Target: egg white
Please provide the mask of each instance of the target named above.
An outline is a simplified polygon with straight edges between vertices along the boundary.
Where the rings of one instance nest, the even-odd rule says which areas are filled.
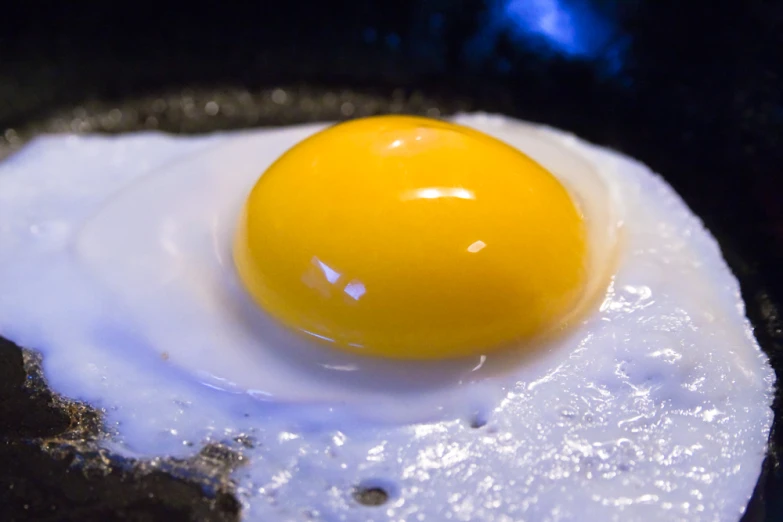
[[[0,334],[43,353],[47,378],[56,390],[106,409],[113,449],[131,455],[187,455],[211,439],[231,442],[241,432],[258,440],[254,450],[243,448],[249,464],[235,473],[248,520],[300,518],[305,510],[319,518],[355,520],[377,519],[552,520],[736,520],[750,495],[762,461],[771,420],[772,373],[749,328],[737,285],[713,240],[669,186],[637,162],[556,131],[499,117],[467,115],[456,120],[501,138],[547,166],[578,196],[589,221],[594,267],[605,266],[622,222],[621,254],[604,301],[540,356],[518,361],[501,375],[490,359],[395,367],[313,347],[258,314],[236,283],[229,256],[231,231],[242,200],[260,173],[285,150],[321,125],[187,139],[145,134],[111,138],[56,137],[40,139],[0,166]],[[385,483],[394,497],[379,512],[357,507],[350,494],[354,484]],[[469,426],[476,416],[487,425],[476,430]]]

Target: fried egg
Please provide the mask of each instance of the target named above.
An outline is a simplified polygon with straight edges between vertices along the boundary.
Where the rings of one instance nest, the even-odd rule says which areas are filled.
[[[0,335],[43,353],[46,377],[54,390],[104,409],[110,449],[131,456],[187,456],[209,441],[231,444],[241,435],[255,439],[235,477],[246,520],[700,520],[738,520],[750,496],[763,461],[770,426],[773,374],[749,327],[737,284],[712,237],[667,184],[636,161],[553,129],[481,114],[458,116],[451,122],[399,116],[368,118],[332,126],[308,125],[189,138],[147,133],[110,137],[40,137],[0,167]],[[361,506],[351,496],[355,487],[380,487],[390,496],[382,507]]]

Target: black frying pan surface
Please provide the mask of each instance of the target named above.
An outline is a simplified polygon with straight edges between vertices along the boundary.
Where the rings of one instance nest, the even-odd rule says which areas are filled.
[[[778,310],[783,294],[783,196],[781,178],[783,126],[783,6],[778,2],[568,0],[547,2],[566,15],[573,30],[548,35],[528,12],[504,12],[529,33],[497,28],[498,14],[492,7],[514,1],[426,0],[387,2],[259,2],[250,7],[193,4],[142,9],[139,4],[75,5],[65,2],[39,9],[34,3],[4,7],[0,25],[0,158],[41,132],[122,132],[147,129],[192,133],[397,112],[444,115],[458,111],[485,110],[550,124],[634,156],[664,175],[712,231],[739,280],[756,335],[780,376],[783,329]],[[101,411],[52,395],[41,375],[38,356],[0,339],[0,520],[236,520],[240,508],[227,475],[239,463],[237,454],[223,445],[207,446],[192,460],[128,461],[100,449]],[[783,436],[779,393],[770,451],[744,521],[783,521],[783,476],[777,463]],[[357,492],[358,503],[383,504],[383,491]],[[538,26],[539,37],[528,36]]]

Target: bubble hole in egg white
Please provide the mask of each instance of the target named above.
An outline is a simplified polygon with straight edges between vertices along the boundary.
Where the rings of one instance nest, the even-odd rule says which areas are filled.
[[[505,375],[475,372],[468,366],[438,366],[449,378],[429,384],[427,367],[395,388],[395,374],[377,386],[358,378],[342,387],[338,379],[363,363],[349,356],[334,356],[334,369],[310,364],[281,366],[287,373],[266,375],[257,389],[249,386],[254,375],[226,375],[227,364],[212,351],[239,358],[240,367],[257,368],[256,354],[239,352],[229,342],[247,333],[225,334],[219,319],[247,313],[219,238],[233,225],[228,214],[204,212],[203,200],[242,201],[243,194],[275,156],[321,125],[184,139],[149,133],[115,137],[41,137],[0,167],[0,335],[44,353],[45,375],[54,390],[105,409],[111,449],[130,456],[189,455],[207,441],[231,441],[241,433],[255,438],[254,449],[239,447],[248,462],[234,473],[246,519],[407,520],[738,520],[752,491],[764,456],[771,420],[772,372],[751,334],[737,286],[714,241],[669,186],[640,164],[557,131],[498,117],[467,115],[456,119],[515,145],[530,135],[596,167],[614,201],[622,203],[623,237],[617,272],[602,304],[538,358],[520,361]],[[391,497],[383,507],[359,507],[351,496],[356,484],[385,487]],[[253,335],[288,342],[287,332],[272,326]],[[246,173],[241,190],[227,194],[230,176]],[[178,282],[198,282],[183,293]],[[481,428],[470,428],[473,413]]]

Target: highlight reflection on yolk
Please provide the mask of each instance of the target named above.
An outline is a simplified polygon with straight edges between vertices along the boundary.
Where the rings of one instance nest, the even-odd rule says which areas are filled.
[[[335,347],[369,355],[401,359],[438,359],[485,353],[517,340],[525,340],[556,327],[581,297],[586,283],[586,233],[583,220],[565,188],[546,170],[518,150],[477,131],[454,124],[417,117],[389,116],[361,119],[333,126],[297,144],[270,166],[253,189],[243,210],[234,244],[234,261],[246,289],[263,309],[289,327],[333,343]]]

